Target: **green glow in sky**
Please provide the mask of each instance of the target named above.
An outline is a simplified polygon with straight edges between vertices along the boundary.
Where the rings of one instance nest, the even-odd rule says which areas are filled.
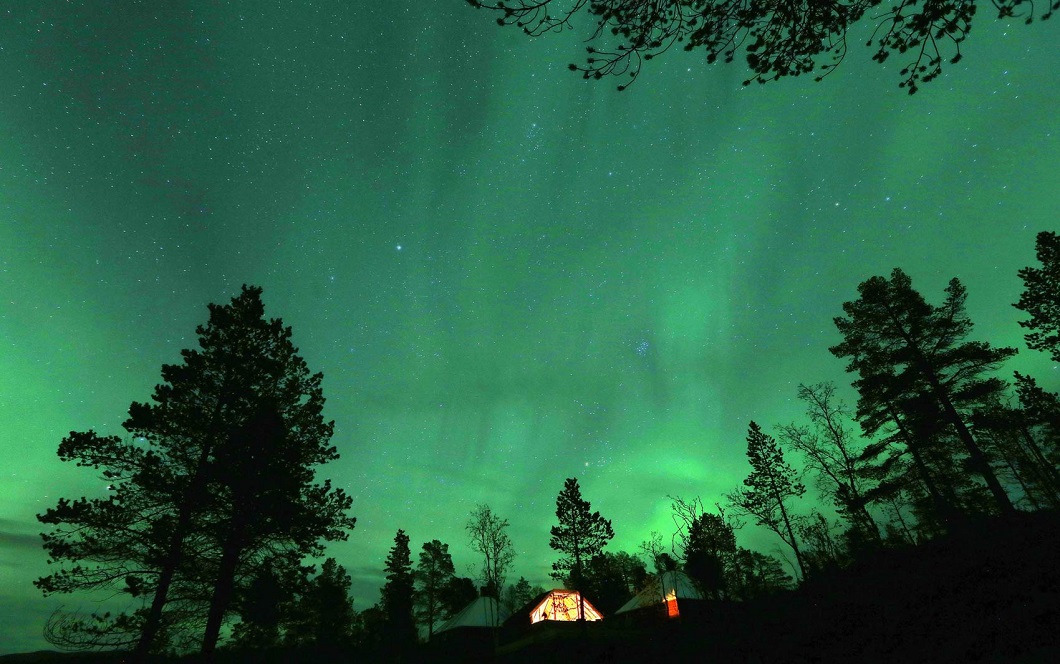
[[[44,648],[39,626],[57,604],[76,609],[79,598],[43,599],[29,583],[45,569],[34,516],[64,497],[103,495],[105,483],[57,460],[56,445],[71,429],[118,433],[130,402],[147,399],[163,364],[177,362],[212,302],[227,302],[244,282],[262,286],[268,314],[285,319],[312,371],[321,371],[341,459],[322,471],[354,496],[358,524],[348,541],[330,550],[355,576],[356,609],[376,603],[384,558],[398,527],[408,532],[415,550],[432,538],[450,543],[459,574],[478,561],[468,552],[463,525],[478,502],[510,520],[518,554],[512,574],[546,586],[556,495],[571,475],[617,531],[610,549],[631,551],[654,530],[670,532],[667,494],[718,501],[747,475],[744,437],[749,419],[770,427],[800,417],[795,386],[827,380],[850,384],[828,347],[839,339],[831,321],[862,280],[900,265],[933,303],[953,275],[966,283],[977,338],[1022,348],[1016,270],[1033,262],[1034,234],[1055,228],[1060,204],[1059,53],[1051,25],[998,24],[984,14],[963,49],[965,58],[912,98],[896,87],[897,73],[855,46],[840,70],[819,84],[797,79],[743,89],[744,71],[675,51],[648,64],[635,85],[622,94],[567,72],[585,46],[571,34],[532,40],[459,2],[248,2],[145,2],[114,11],[105,2],[17,3],[0,16],[0,488],[0,653]],[[1045,356],[1025,350],[1011,365],[1056,390],[1060,383]],[[746,527],[740,542],[771,554],[775,541]]]

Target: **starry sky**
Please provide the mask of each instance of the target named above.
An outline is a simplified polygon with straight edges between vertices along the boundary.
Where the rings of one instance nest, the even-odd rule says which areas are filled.
[[[353,574],[356,609],[376,603],[384,559],[398,527],[410,534],[414,553],[431,538],[449,542],[459,574],[472,575],[463,524],[477,503],[509,519],[517,556],[510,576],[549,586],[548,532],[563,479],[578,476],[585,497],[615,525],[611,550],[632,550],[654,530],[671,532],[667,494],[718,501],[747,475],[745,434],[749,419],[770,428],[800,418],[797,384],[836,380],[853,403],[843,363],[826,350],[839,339],[831,321],[862,280],[901,266],[932,302],[954,275],[967,285],[976,338],[1022,347],[1016,269],[1034,263],[1034,235],[1055,228],[1060,203],[1059,53],[1052,24],[998,23],[982,11],[958,63],[912,98],[898,88],[900,61],[876,65],[856,38],[846,62],[821,84],[798,79],[744,88],[745,70],[676,50],[650,63],[629,91],[616,93],[614,80],[586,82],[565,67],[585,54],[581,35],[571,32],[533,40],[457,0],[154,2],[8,3],[0,21],[0,654],[47,647],[39,630],[53,608],[92,610],[88,597],[42,598],[30,582],[47,570],[34,516],[63,497],[102,496],[105,482],[57,460],[56,445],[72,429],[119,434],[130,401],[148,399],[162,364],[178,362],[211,302],[228,302],[245,282],[262,286],[268,315],[284,318],[311,369],[322,373],[340,459],[320,471],[353,495],[357,529],[328,551]],[[1044,355],[1025,350],[1009,364],[1057,390],[1060,378]],[[741,544],[772,553],[779,542],[749,527],[740,532]]]

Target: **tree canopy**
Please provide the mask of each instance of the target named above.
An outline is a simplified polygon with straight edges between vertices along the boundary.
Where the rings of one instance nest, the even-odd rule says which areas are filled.
[[[805,492],[805,487],[798,480],[798,473],[784,459],[782,450],[774,438],[764,433],[756,422],[749,423],[747,438],[747,456],[753,470],[743,482],[744,488],[735,490],[729,497],[738,510],[755,518],[757,523],[771,529],[793,550],[800,569],[805,575],[805,567],[794,530],[793,519],[787,503],[791,498],[800,498]]]
[[[286,643],[301,647],[312,646],[322,651],[337,652],[351,644],[355,621],[355,614],[350,594],[352,580],[346,569],[333,558],[327,558],[323,564],[318,574],[304,583],[292,611],[292,617],[286,633]]]
[[[381,590],[381,605],[384,618],[383,632],[388,639],[400,647],[414,643],[416,638],[416,629],[414,619],[414,587],[415,579],[411,559],[411,552],[409,546],[409,537],[400,528],[395,535],[393,546],[388,554],[384,568],[386,581]]]
[[[144,604],[126,615],[63,619],[52,633],[64,647],[135,647],[140,654],[170,646],[212,651],[224,623],[246,603],[241,601],[251,583],[297,579],[302,558],[322,555],[322,541],[343,541],[356,520],[346,515],[352,500],[341,490],[315,481],[316,466],[339,457],[330,441],[334,424],[323,419],[322,374],[311,374],[281,319],[265,319],[260,288],[246,286],[228,305],[210,304],[208,324],[198,326],[199,348],[182,351],[182,364],[162,366],[162,382],[155,387],[150,403],[132,403],[124,427],[131,437],[101,436],[93,432],[72,432],[59,446],[60,459],[98,470],[112,489],[107,498],[63,500],[37,518],[53,529],[43,535],[44,547],[58,570],[36,581],[45,594],[97,590],[115,592],[140,599]]]
[[[423,544],[414,574],[416,587],[415,600],[415,614],[419,623],[427,627],[428,639],[433,636],[435,625],[450,616],[444,605],[444,595],[455,576],[455,569],[447,545],[436,539]]]
[[[472,6],[498,12],[497,24],[518,26],[530,37],[586,27],[589,35],[586,62],[568,66],[590,80],[611,75],[625,77],[617,89],[624,90],[639,74],[643,62],[659,56],[673,48],[705,53],[707,63],[730,62],[742,55],[752,75],[743,84],[767,82],[790,76],[813,75],[819,81],[843,61],[854,26],[865,18],[876,26],[866,44],[873,52],[872,59],[881,64],[897,53],[902,61],[900,86],[912,94],[941,73],[943,61],[955,63],[961,59],[963,44],[971,28],[978,5],[969,2],[900,0],[887,6],[882,0],[840,0],[831,2],[747,0],[661,0],[653,2],[631,0],[467,0]],[[1019,0],[991,0],[999,18],[1019,17],[1029,24],[1034,18],[1035,5]],[[1055,0],[1039,15],[1047,20],[1060,3]]]
[[[556,515],[559,523],[551,528],[550,547],[563,554],[559,561],[553,563],[551,577],[570,584],[572,589],[583,590],[587,565],[594,557],[601,554],[605,545],[615,536],[610,521],[603,518],[598,511],[592,512],[590,502],[582,498],[577,478],[567,478],[564,488],[557,497]]]
[[[1018,271],[1018,276],[1024,281],[1025,289],[1015,307],[1032,316],[1029,320],[1019,322],[1020,326],[1031,331],[1024,336],[1029,348],[1048,352],[1054,362],[1060,362],[1060,239],[1055,232],[1040,232],[1036,239],[1036,254],[1041,267],[1027,267]]]
[[[472,512],[465,526],[471,549],[484,556],[481,571],[482,580],[488,595],[498,598],[503,587],[507,571],[515,556],[514,548],[506,531],[510,524],[507,519],[503,519],[494,513],[488,505],[478,505]]]
[[[921,476],[931,484],[927,456],[951,442],[963,451],[972,470],[982,478],[998,507],[1005,512],[1014,508],[991,465],[991,455],[980,445],[970,427],[972,410],[989,400],[998,398],[1005,384],[989,373],[1017,352],[1012,348],[995,348],[985,342],[965,341],[973,326],[965,311],[966,290],[958,279],[952,279],[947,287],[945,300],[941,306],[930,305],[911,285],[911,279],[901,269],[893,269],[890,279],[878,275],[858,284],[859,299],[842,304],[846,316],[833,320],[845,340],[829,349],[837,358],[850,358],[846,370],[860,375],[852,384],[859,392],[857,415],[867,436],[886,424],[893,423],[921,471]],[[935,502],[954,502],[932,487]],[[939,466],[942,471],[953,471],[953,462]],[[942,452],[952,459],[953,453]]]

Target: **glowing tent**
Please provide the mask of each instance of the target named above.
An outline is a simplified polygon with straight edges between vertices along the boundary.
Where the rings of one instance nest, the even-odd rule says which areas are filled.
[[[540,600],[535,603],[529,613],[531,625],[544,621],[555,621],[566,622],[578,620],[580,608],[584,606],[584,620],[589,621],[598,621],[603,619],[602,615],[588,600],[581,597],[578,591],[556,589],[548,592]]]
[[[627,613],[650,607],[665,605],[667,618],[680,617],[680,600],[687,600],[697,601],[704,599],[702,594],[695,586],[689,577],[682,572],[674,570],[665,572],[657,576],[640,592],[616,611],[616,615]]]

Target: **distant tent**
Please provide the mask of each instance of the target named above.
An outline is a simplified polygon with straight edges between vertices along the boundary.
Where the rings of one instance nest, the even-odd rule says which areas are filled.
[[[680,616],[681,604],[699,604],[704,597],[687,575],[680,571],[672,570],[658,575],[640,592],[616,611],[616,615],[626,614],[643,609],[656,608],[665,608],[666,618],[675,618]]]
[[[435,636],[449,632],[464,632],[473,631],[477,632],[481,630],[500,626],[511,614],[493,598],[480,596],[452,617],[434,632]]]
[[[586,599],[582,599],[578,591],[555,589],[546,593],[533,603],[529,613],[530,623],[534,624],[544,621],[570,622],[579,620],[580,605],[584,604],[584,620],[589,621],[598,621],[603,619],[603,615]]]

